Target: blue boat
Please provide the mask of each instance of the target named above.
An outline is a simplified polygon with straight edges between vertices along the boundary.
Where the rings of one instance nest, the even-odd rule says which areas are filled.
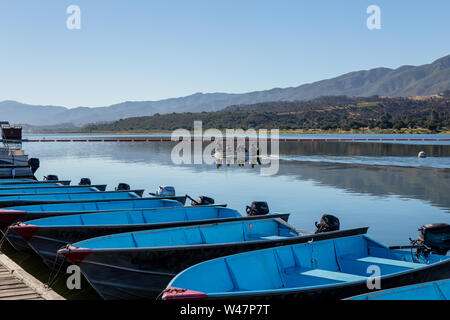
[[[4,183],[19,182],[29,181],[30,182],[36,181],[37,180],[29,179],[0,179],[0,184]]]
[[[44,260],[48,265],[52,265],[58,249],[65,245],[100,236],[126,232],[201,224],[223,221],[267,219],[277,217],[287,219],[290,214],[271,214],[255,217],[242,217],[238,211],[227,208],[211,206],[196,206],[165,209],[143,210],[97,213],[77,215],[69,215],[33,220],[26,223],[18,223],[10,226],[8,233],[8,240],[15,241],[9,237],[14,233],[20,235]]]
[[[29,179],[0,179],[0,185],[3,187],[11,185],[47,185],[47,184],[56,186],[59,185],[70,185],[71,180],[46,180],[40,181]]]
[[[49,217],[67,215],[82,214],[98,212],[122,211],[127,210],[166,207],[178,207],[184,205],[181,202],[164,198],[151,197],[145,198],[135,198],[127,200],[113,200],[113,199],[102,201],[86,201],[73,203],[71,202],[51,204],[32,205],[24,206],[17,206],[5,208],[0,208],[0,229],[6,228],[13,223],[19,221],[24,221]]]
[[[450,278],[450,257],[433,254],[416,256],[412,251],[392,250],[364,235],[348,237],[247,252],[211,260],[193,266],[179,273],[169,284],[162,297],[166,300],[175,299],[301,299],[309,300],[318,299],[341,299],[365,293],[377,288],[377,283],[384,289],[419,283]]]
[[[358,296],[347,299],[348,300],[450,300],[450,279],[437,281],[402,287],[386,290],[379,291]]]
[[[89,186],[59,186],[55,187],[35,188],[16,188],[12,189],[10,188],[4,189],[0,188],[0,197],[10,196],[31,195],[45,195],[67,193],[85,193],[94,192],[105,191],[107,185],[93,185]]]
[[[53,192],[53,190],[59,190],[63,189],[68,188],[68,190],[75,190],[88,187],[92,187],[97,189],[101,191],[105,191],[107,186],[103,184],[101,185],[97,185],[81,186],[77,185],[71,186],[67,186],[59,184],[20,184],[18,185],[0,185],[0,193],[4,194],[7,193],[16,193],[21,192],[26,193],[30,192],[28,190],[40,189],[47,190],[46,194],[47,193],[57,193],[60,191]]]
[[[281,219],[260,219],[268,216],[260,216],[255,219],[216,223],[200,226],[182,227],[125,233],[99,237],[75,243],[57,252],[62,255],[71,263],[79,265],[82,272],[93,287],[103,299],[141,299],[156,298],[166,287],[170,281],[176,274],[189,267],[200,262],[227,255],[254,250],[291,244],[302,243],[358,234],[366,233],[367,228],[362,228],[330,232],[319,234],[305,234],[296,230]],[[212,210],[229,211],[231,209],[216,208]]]
[[[119,191],[97,192],[75,193],[53,194],[34,194],[14,196],[4,196],[0,197],[0,208],[24,205],[43,204],[63,203],[80,202],[94,201],[117,200],[133,199],[140,198],[145,190],[130,190],[128,191]]]

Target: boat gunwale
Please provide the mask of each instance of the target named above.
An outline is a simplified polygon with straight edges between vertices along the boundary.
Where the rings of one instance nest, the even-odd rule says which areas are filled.
[[[39,225],[35,225],[40,229],[79,228],[80,227],[88,229],[96,228],[116,228],[130,226],[134,226],[138,227],[143,226],[150,226],[178,224],[183,224],[183,226],[189,226],[187,224],[192,223],[192,225],[203,224],[203,220],[207,224],[213,224],[217,222],[227,221],[227,222],[238,221],[249,221],[261,219],[271,219],[280,218],[280,219],[284,216],[289,215],[288,213],[284,213],[274,214],[276,213],[268,215],[262,216],[238,216],[226,218],[220,218],[201,220],[193,220],[173,221],[165,223],[150,223],[128,224],[97,225],[45,225],[41,226]],[[187,208],[189,207],[161,207],[159,208],[152,208],[148,210],[158,210]],[[22,223],[35,226],[31,223],[35,220],[29,220]],[[156,229],[162,229],[163,227],[159,228],[153,228]],[[116,234],[122,234],[121,232]],[[236,209],[235,211],[239,213]],[[94,237],[93,239],[98,237]]]
[[[24,187],[20,184],[15,187],[2,187],[6,185],[4,185],[0,184],[0,191],[8,190],[27,189],[56,189],[67,188],[76,189],[84,187],[89,187],[96,188],[101,191],[103,191],[100,189],[104,189],[103,192],[107,192],[106,189],[107,185],[105,184],[85,185],[87,186],[81,185],[76,185],[70,186],[72,185],[48,186],[44,186],[28,187]],[[32,185],[34,184],[29,184]]]
[[[33,220],[42,219],[59,216],[72,215],[82,214],[99,213],[120,212],[127,211],[140,211],[144,210],[145,211],[165,209],[171,209],[190,208],[190,206],[175,206],[173,207],[161,207],[139,208],[116,209],[98,210],[74,211],[30,211],[32,212],[25,211],[28,215],[39,214],[47,214],[50,216],[35,219],[31,219]],[[227,207],[227,204],[222,204],[218,205],[214,205],[202,206],[205,207]],[[139,199],[134,199],[131,201],[140,200],[154,200],[147,198],[143,198]],[[178,202],[178,201],[170,199],[157,199],[160,200],[168,200]],[[3,209],[9,209],[7,208],[0,208]]]
[[[131,252],[148,251],[169,251],[181,250],[189,248],[218,248],[233,245],[244,246],[250,243],[264,243],[295,242],[301,239],[306,239],[311,238],[312,241],[316,238],[326,237],[323,239],[315,240],[315,242],[325,240],[335,239],[340,237],[327,238],[326,236],[342,234],[344,238],[345,234],[351,232],[352,236],[357,235],[366,234],[369,227],[359,227],[357,228],[345,229],[343,230],[326,232],[318,234],[310,234],[288,237],[281,239],[253,240],[247,241],[231,242],[204,244],[181,245],[175,246],[153,247],[140,247],[118,248],[93,249],[82,247],[76,247],[75,244],[89,240],[105,237],[126,234],[135,232],[128,232],[113,234],[106,236],[95,237],[71,244],[75,248],[71,248],[71,252],[75,251],[78,252],[101,253],[116,253],[133,251]],[[222,222],[216,222],[202,225],[198,225],[202,227],[211,226],[219,224]],[[165,230],[166,228],[162,229],[157,229],[149,230],[147,231]],[[283,222],[285,221],[280,218],[272,218]],[[249,221],[243,219],[236,221]],[[136,232],[146,232],[145,230]],[[234,221],[225,221],[229,223]],[[292,230],[296,230],[292,226]],[[266,219],[261,219],[259,220],[268,220]],[[260,219],[253,219],[251,221]],[[282,247],[281,245],[276,247]]]
[[[7,209],[15,207],[30,206],[36,205],[37,206],[41,205],[64,204],[90,203],[97,202],[107,202],[128,201],[151,200],[169,200],[178,202],[184,205],[182,201],[176,200],[179,198],[183,198],[186,200],[186,196],[178,196],[156,197],[141,197],[137,194],[137,198],[110,199],[99,199],[89,200],[90,199],[83,200],[50,200],[46,201],[36,200],[18,200],[4,201],[7,202],[17,203],[12,205],[3,205],[0,197],[0,209]],[[26,211],[27,213],[31,213],[36,212],[40,213],[51,212],[49,211],[32,211],[30,212]],[[119,191],[122,192],[135,192],[132,190],[127,190],[125,191]],[[52,211],[55,212],[72,212],[70,211]],[[105,211],[110,211],[109,209]]]
[[[0,178],[0,182],[0,186],[7,185],[21,185],[26,184],[33,185],[31,184],[50,183],[48,184],[54,183],[58,183],[62,185],[69,186],[70,186],[71,180],[44,180],[38,181],[40,180],[29,179],[29,181],[12,181],[2,182],[1,180],[12,180],[10,179],[4,179]]]

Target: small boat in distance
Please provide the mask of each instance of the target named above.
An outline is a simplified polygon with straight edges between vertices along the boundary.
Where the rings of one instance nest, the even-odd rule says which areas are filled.
[[[237,254],[200,263],[185,270],[177,275],[170,283],[162,296],[162,300],[181,299],[291,299],[299,300],[342,299],[369,292],[373,281],[380,281],[381,288],[391,288],[400,286],[450,278],[450,256],[431,254],[417,256],[410,251],[392,250],[364,235],[347,237],[260,250]],[[372,277],[374,267],[377,271],[377,278]]]
[[[415,285],[407,286],[365,294],[346,299],[349,300],[450,300],[450,279],[447,280],[435,281],[434,282],[422,283]]]
[[[18,141],[22,140],[22,127],[20,126],[11,126],[8,121],[2,120],[0,121],[0,125],[2,132],[2,138],[3,140],[12,141]]]
[[[91,239],[75,243],[57,252],[62,255],[71,263],[79,265],[83,274],[96,291],[105,299],[142,299],[155,298],[164,290],[171,279],[179,272],[197,263],[226,255],[277,246],[321,240],[339,237],[366,233],[367,228],[337,231],[320,234],[304,234],[297,230],[280,219],[262,219],[268,216],[260,216],[249,221],[244,219],[232,222],[218,222],[200,226],[182,227],[116,234]],[[214,210],[232,210],[223,208],[214,208]]]
[[[119,233],[179,226],[185,226],[204,223],[210,223],[228,219],[237,220],[250,220],[274,218],[288,218],[289,214],[270,214],[259,217],[243,217],[238,211],[222,207],[200,206],[192,207],[164,208],[149,210],[126,211],[62,216],[33,220],[26,223],[18,223],[10,226],[7,237],[14,246],[14,240],[10,235],[18,234],[41,256],[48,265],[52,264],[55,258],[57,250],[63,246],[72,243],[95,237]]]

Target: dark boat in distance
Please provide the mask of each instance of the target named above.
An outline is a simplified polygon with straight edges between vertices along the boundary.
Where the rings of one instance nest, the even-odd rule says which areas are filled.
[[[277,218],[288,219],[289,214],[278,214],[274,213],[261,216],[242,216],[238,211],[227,208],[212,206],[202,206],[182,207],[180,202],[171,201],[179,204],[178,208],[174,205],[170,206],[167,202],[172,200],[159,200],[167,203],[155,203],[155,207],[151,209],[128,211],[108,212],[59,216],[34,220],[24,223],[18,223],[9,227],[7,238],[14,246],[17,234],[27,241],[30,247],[40,255],[48,265],[52,265],[58,249],[65,245],[100,236],[127,232],[203,224],[223,221],[252,220]]]
[[[11,126],[8,121],[0,120],[0,125],[2,132],[2,138],[3,140],[12,141],[18,141],[22,140],[22,127],[20,126]]]
[[[163,300],[178,299],[293,299],[297,300],[342,299],[369,292],[377,287],[368,286],[379,278],[381,288],[387,289],[412,284],[450,278],[450,256],[430,254],[416,256],[412,251],[392,250],[364,235],[354,236],[308,243],[292,245],[237,254],[200,263],[181,272],[169,284],[163,295]],[[376,277],[372,277],[374,270],[378,270]]]
[[[58,251],[62,255],[69,261],[80,266],[82,272],[97,292],[105,299],[142,299],[155,298],[162,292],[173,277],[181,271],[197,263],[226,255],[260,249],[285,245],[333,238],[366,233],[367,228],[362,228],[330,232],[318,234],[304,234],[297,230],[280,219],[263,219],[258,219],[249,221],[221,222],[199,226],[182,227],[117,234],[85,240],[71,245]],[[221,281],[215,277],[215,281]]]

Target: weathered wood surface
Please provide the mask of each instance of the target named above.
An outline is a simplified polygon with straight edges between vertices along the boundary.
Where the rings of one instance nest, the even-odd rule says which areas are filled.
[[[42,283],[33,277],[16,264],[4,254],[0,254],[0,300],[62,300],[64,299],[52,290],[48,290]]]

